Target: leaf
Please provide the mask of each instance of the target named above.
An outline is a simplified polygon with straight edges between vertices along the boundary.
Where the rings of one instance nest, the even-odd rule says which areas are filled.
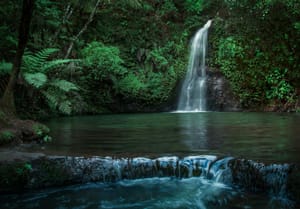
[[[68,100],[66,100],[59,104],[58,108],[60,111],[61,112],[65,114],[70,115],[72,111],[71,102]]]
[[[41,92],[44,96],[45,97],[48,104],[51,109],[55,109],[57,106],[59,102],[58,99],[58,95],[55,93],[56,92],[48,89],[44,91],[41,91]]]
[[[11,72],[12,68],[12,63],[4,62],[6,61],[1,61],[0,64],[0,75],[9,74]]]
[[[52,81],[48,84],[50,85],[58,88],[64,92],[68,92],[74,90],[74,91],[78,90],[78,87],[73,83],[66,80],[56,79]]]
[[[45,63],[44,63],[42,67],[41,66],[41,71],[46,73],[47,72],[59,67],[65,64],[72,62],[77,62],[80,60],[68,59],[58,59],[56,60],[49,61]]]
[[[48,79],[46,75],[42,73],[24,73],[24,78],[28,83],[36,88],[38,88],[38,89],[44,86],[46,83]]]
[[[58,49],[52,48],[46,48],[34,54],[30,53],[26,53],[23,57],[23,66],[24,72],[40,72],[44,65],[48,62],[47,59],[54,53],[58,51]]]
[[[37,72],[41,72],[45,73],[62,66],[63,65],[72,62],[77,62],[80,60],[70,59],[60,59],[48,60],[50,56],[54,53],[58,51],[58,49],[54,48],[46,48],[34,54],[30,53],[26,53],[23,57],[23,71],[26,72],[30,72],[34,73]]]

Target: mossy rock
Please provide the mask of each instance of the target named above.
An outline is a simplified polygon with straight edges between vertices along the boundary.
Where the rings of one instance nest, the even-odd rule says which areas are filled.
[[[1,175],[0,184],[0,193],[3,193],[20,191],[24,190],[25,186],[27,183],[29,179],[29,175],[32,169],[31,164],[26,162],[14,162],[16,163],[8,164],[0,164],[0,177]]]
[[[4,128],[0,128],[0,145],[15,143],[16,144],[23,142],[30,142],[34,141],[41,142],[47,142],[51,141],[51,137],[48,135],[50,131],[48,127],[40,123],[30,120],[11,120],[8,127]]]
[[[44,137],[47,137],[50,131],[48,127],[40,123],[30,120],[17,120],[12,122],[15,129],[19,129],[21,131],[22,135],[22,141],[26,142],[35,141],[43,141]]]
[[[21,137],[21,132],[17,130],[13,129],[1,129],[0,132],[0,145],[9,144],[15,142],[19,142],[19,141]]]

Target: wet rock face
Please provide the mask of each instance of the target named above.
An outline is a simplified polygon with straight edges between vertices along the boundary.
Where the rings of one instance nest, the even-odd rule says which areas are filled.
[[[239,101],[233,94],[229,83],[225,78],[222,73],[208,70],[207,75],[207,109],[211,111],[237,111],[241,110],[241,105]]]
[[[233,157],[220,158],[208,155],[201,155],[199,156],[189,156],[184,158],[172,157],[164,157],[153,159],[140,157],[136,158],[129,158],[115,159],[108,157],[89,157],[47,156],[35,157],[25,162],[1,162],[0,166],[1,178],[10,181],[0,181],[0,193],[14,192],[16,183],[24,189],[33,189],[44,188],[54,186],[61,186],[91,182],[113,182],[124,179],[132,179],[158,177],[174,177],[178,178],[201,177],[209,179],[229,185],[239,186],[247,191],[265,193],[283,198],[289,198],[297,200],[299,192],[299,188],[294,186],[299,180],[295,171],[295,166],[287,164],[275,165],[277,164],[266,165],[248,160],[231,158]],[[9,165],[11,173],[7,172]],[[13,182],[14,179],[19,182]],[[1,172],[2,167],[4,172]]]
[[[249,160],[241,159],[235,159],[230,161],[228,165],[232,173],[232,184],[243,188],[251,192],[257,192],[264,193],[268,194],[276,199],[282,200],[282,202],[286,207],[283,208],[292,208],[296,205],[300,205],[300,178],[299,167],[294,164],[293,165],[287,164],[274,164],[266,165]]]

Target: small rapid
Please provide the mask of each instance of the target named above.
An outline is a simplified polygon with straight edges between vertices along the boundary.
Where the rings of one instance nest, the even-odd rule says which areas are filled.
[[[198,156],[189,156],[181,158],[176,156],[168,156],[152,159],[144,157],[126,158],[117,159],[109,157],[70,157],[54,156],[35,159],[30,162],[32,168],[27,178],[27,182],[24,186],[24,190],[35,191],[18,195],[0,195],[1,208],[38,208],[132,208],[194,208],[207,209],[252,208],[260,209],[265,208],[293,208],[296,204],[288,184],[290,176],[295,166],[288,164],[273,164],[267,165],[249,160],[226,157],[219,157],[211,155],[200,155]],[[56,187],[65,186],[59,189],[36,190],[47,187]],[[76,186],[67,186],[71,184]]]

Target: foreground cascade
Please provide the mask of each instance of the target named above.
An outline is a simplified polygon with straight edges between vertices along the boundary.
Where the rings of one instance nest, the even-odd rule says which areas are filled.
[[[187,71],[181,90],[177,108],[177,111],[198,112],[205,111],[207,110],[206,105],[206,71],[205,60],[207,52],[207,42],[208,30],[210,26],[212,21],[210,19],[196,34],[193,38],[191,44],[191,50],[190,54],[188,67]]]
[[[265,194],[271,197],[270,202],[274,199],[280,204],[280,208],[294,208],[298,203],[297,201],[298,181],[291,179],[297,170],[295,166],[290,164],[273,164],[267,165],[249,160],[226,157],[221,158],[210,155],[189,156],[181,158],[174,156],[161,157],[153,159],[143,157],[114,159],[110,157],[81,157],[59,156],[38,156],[27,160],[23,162],[17,161],[15,165],[11,162],[1,163],[1,177],[6,181],[1,181],[0,189],[0,193],[8,193],[16,191],[15,189],[28,190],[57,186],[64,186],[72,184],[79,184],[91,182],[102,182],[101,187],[108,188],[110,184],[114,188],[125,188],[125,190],[138,186],[139,182],[148,182],[155,187],[159,185],[163,182],[168,187],[173,187],[172,184],[189,184],[192,189],[193,185],[199,188],[199,194],[194,194],[195,198],[200,198],[194,204],[200,204],[199,208],[207,208],[204,206],[219,204],[217,209],[222,208],[233,199],[238,198],[243,198],[243,192],[235,192],[234,187],[240,188],[244,191]],[[15,198],[20,199],[19,196],[0,197],[0,202],[3,201],[10,208],[19,208],[20,202],[14,206],[13,201],[7,198]],[[42,203],[44,197],[48,196],[51,200],[51,189],[49,194],[41,193],[41,196],[32,196],[28,199],[25,194],[22,201],[32,201],[32,198],[37,199]],[[95,193],[95,188],[88,186],[91,191],[91,195]],[[13,165],[18,167],[15,167],[18,172],[12,176],[14,169]],[[73,191],[77,194],[77,186]],[[90,201],[86,196],[86,202]],[[224,199],[220,202],[221,196]],[[111,206],[103,208],[113,208]],[[114,199],[113,204],[116,204]]]

